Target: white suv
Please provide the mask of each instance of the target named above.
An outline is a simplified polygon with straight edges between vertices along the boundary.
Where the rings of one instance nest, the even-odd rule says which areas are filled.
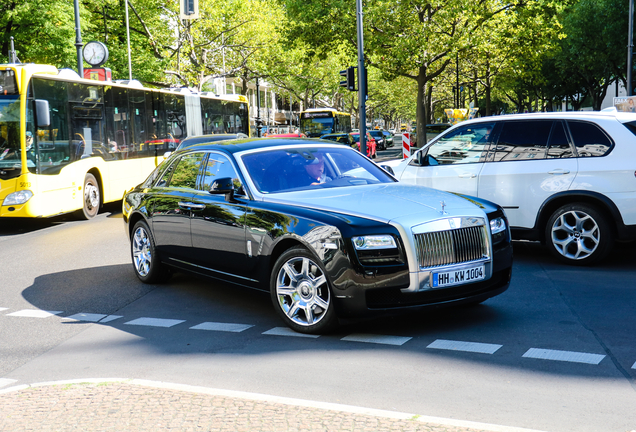
[[[554,255],[566,263],[584,265],[599,261],[607,255],[615,241],[636,240],[636,113],[601,112],[537,113],[480,118],[455,125],[412,156],[392,168],[400,181],[487,199],[502,205],[510,222],[513,238],[544,241]]]

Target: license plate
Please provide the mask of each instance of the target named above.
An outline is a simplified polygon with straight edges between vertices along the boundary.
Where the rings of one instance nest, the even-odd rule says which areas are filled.
[[[485,273],[484,266],[479,266],[470,268],[446,272],[433,273],[432,287],[436,288],[478,281],[485,279]]]

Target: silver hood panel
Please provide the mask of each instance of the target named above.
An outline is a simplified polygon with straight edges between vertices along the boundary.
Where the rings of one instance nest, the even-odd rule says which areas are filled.
[[[392,184],[367,185],[351,187],[311,190],[265,195],[263,201],[312,208],[371,219],[386,223],[396,223],[408,227],[427,221],[454,216],[485,215],[479,207],[465,199],[458,196],[437,190],[418,186],[394,183]]]

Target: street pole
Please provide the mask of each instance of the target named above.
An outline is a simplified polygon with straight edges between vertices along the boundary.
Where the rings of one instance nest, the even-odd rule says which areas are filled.
[[[76,33],[76,42],[75,44],[77,52],[77,58],[78,72],[79,76],[83,78],[84,74],[83,70],[82,47],[83,45],[81,35],[80,21],[79,8],[79,0],[74,0],[75,27]]]
[[[366,71],[364,63],[363,29],[363,23],[362,0],[356,0],[357,18],[358,59],[358,70],[359,104],[360,140],[360,150],[363,155],[367,155],[366,140],[366,91],[364,83],[366,82]]]
[[[129,18],[128,7],[128,0],[126,0],[125,13],[126,22],[127,40],[128,63],[129,75],[129,80],[132,81],[132,72],[131,59],[130,38]]]
[[[262,121],[260,115],[260,105],[261,107],[260,94],[259,79],[257,76],[256,81],[256,88],[257,98],[256,96],[257,113],[255,121],[257,129],[257,137],[261,137],[261,129]]]
[[[627,70],[627,96],[632,96],[633,94],[632,76],[633,66],[633,31],[634,9],[634,0],[629,0],[629,13],[628,36],[628,47]]]

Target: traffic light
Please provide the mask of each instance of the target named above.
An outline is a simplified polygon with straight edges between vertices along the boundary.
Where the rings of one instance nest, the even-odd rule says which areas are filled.
[[[180,0],[180,18],[189,20],[192,19],[198,19],[199,15],[198,0]]]
[[[356,67],[350,67],[345,70],[339,72],[340,76],[344,77],[346,79],[342,81],[341,80],[339,85],[346,88],[350,91],[356,91],[355,84],[355,71]]]

